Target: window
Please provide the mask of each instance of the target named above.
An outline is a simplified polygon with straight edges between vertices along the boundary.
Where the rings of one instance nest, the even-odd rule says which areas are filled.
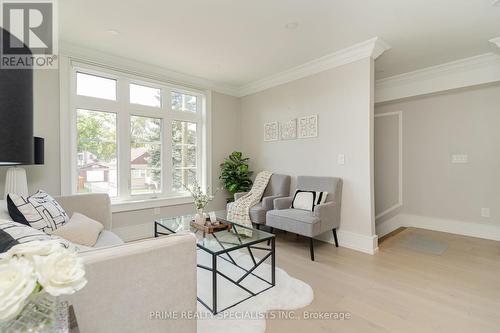
[[[110,100],[116,100],[116,80],[106,78],[88,74],[81,73],[77,73],[77,95],[84,96],[93,97]]]
[[[130,84],[130,103],[154,107],[161,107],[161,90],[159,89],[144,86],[135,84]]]
[[[107,193],[115,200],[143,199],[175,196],[179,194],[186,195],[185,186],[196,180],[202,184],[206,184],[205,135],[205,114],[203,93],[189,90],[163,83],[115,71],[105,70],[94,66],[72,63],[72,76],[75,87],[70,96],[72,111],[70,128],[74,129],[75,146],[71,148],[70,154],[72,167],[71,181],[67,188],[73,193]]]
[[[179,191],[184,188],[183,184],[190,184],[196,179],[197,173],[197,127],[196,123],[193,123],[181,121],[173,121],[172,126],[172,141],[173,189]]]
[[[193,95],[185,94],[176,92],[172,92],[171,94],[172,106],[172,110],[177,111],[188,112],[192,112],[196,113],[197,111],[197,97]]]
[[[139,116],[131,116],[130,122],[131,130],[131,159],[130,163],[131,173],[131,194],[157,193],[161,192],[161,119],[150,118]]]
[[[113,197],[117,197],[117,157],[116,124],[116,114],[107,112],[103,112],[77,109],[77,193],[107,193]]]

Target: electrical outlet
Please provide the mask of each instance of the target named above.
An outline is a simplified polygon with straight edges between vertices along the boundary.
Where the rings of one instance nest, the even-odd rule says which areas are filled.
[[[154,215],[160,215],[161,212],[159,207],[155,208],[154,209]]]
[[[490,218],[490,208],[481,208],[481,217],[486,218]]]

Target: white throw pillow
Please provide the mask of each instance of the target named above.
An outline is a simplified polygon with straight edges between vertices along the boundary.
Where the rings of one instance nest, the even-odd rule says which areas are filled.
[[[327,198],[328,192],[309,191],[305,190],[296,190],[292,204],[290,208],[303,210],[314,211],[315,206],[325,203]]]
[[[56,235],[76,244],[92,247],[95,245],[100,234],[104,228],[103,224],[84,215],[79,213],[74,213],[68,223],[51,232],[50,235]]]

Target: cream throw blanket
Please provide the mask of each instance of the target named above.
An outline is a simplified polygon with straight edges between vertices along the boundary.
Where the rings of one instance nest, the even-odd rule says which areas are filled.
[[[250,191],[236,201],[228,205],[227,219],[232,222],[252,228],[252,223],[250,219],[249,211],[251,207],[260,202],[266,187],[273,172],[265,171],[261,171],[257,176]],[[251,237],[252,235],[252,230],[242,229],[238,229],[238,233]]]

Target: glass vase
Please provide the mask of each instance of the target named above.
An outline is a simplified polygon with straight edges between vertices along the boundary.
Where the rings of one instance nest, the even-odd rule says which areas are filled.
[[[195,216],[195,222],[201,225],[205,225],[206,221],[205,215],[204,213],[204,209],[202,208],[197,208],[197,214]]]
[[[18,316],[14,319],[0,325],[0,332],[5,333],[48,333],[57,332],[56,328],[57,322],[57,299],[54,297],[42,291],[31,295],[28,302]]]

